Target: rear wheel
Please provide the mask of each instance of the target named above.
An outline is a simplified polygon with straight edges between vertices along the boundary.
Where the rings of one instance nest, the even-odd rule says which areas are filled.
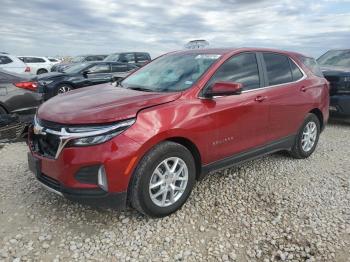
[[[306,117],[302,126],[296,138],[296,140],[291,152],[291,155],[295,158],[296,158],[300,159],[309,157],[314,151],[317,145],[319,139],[320,131],[320,122],[317,116],[311,113]]]
[[[190,151],[185,147],[179,144],[170,142],[164,142],[156,146],[148,153],[143,157],[135,171],[131,191],[131,203],[133,207],[142,213],[154,217],[161,217],[166,216],[176,211],[185,203],[191,192],[195,182],[195,165],[193,157]]]
[[[57,94],[60,94],[65,93],[72,90],[73,89],[71,85],[67,84],[63,84],[57,87]]]
[[[37,71],[37,75],[47,73],[49,72],[45,69],[40,69]]]

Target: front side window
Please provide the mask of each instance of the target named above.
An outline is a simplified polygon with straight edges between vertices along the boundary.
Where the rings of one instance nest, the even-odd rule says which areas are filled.
[[[215,73],[208,83],[206,88],[210,88],[215,82],[223,81],[224,82],[232,82],[241,83],[243,86],[243,90],[248,90],[255,89],[260,87],[260,80],[258,66],[256,57],[255,53],[242,53],[231,58],[222,65]]]
[[[135,63],[135,57],[133,53],[130,53],[126,54],[121,54],[119,60],[119,62],[128,63]]]
[[[0,64],[8,64],[12,62],[13,62],[9,57],[5,56],[0,56]]]
[[[265,62],[267,73],[268,81],[270,86],[273,85],[277,85],[286,83],[291,82],[293,81],[292,74],[289,62],[289,58],[287,56],[279,54],[271,53],[263,53],[263,57]]]
[[[90,74],[95,73],[109,73],[110,71],[110,66],[107,64],[97,64],[99,65],[95,65],[90,68],[88,69],[90,70],[88,70]]]
[[[171,54],[163,56],[155,60],[141,68],[123,81],[121,83],[122,87],[137,89],[140,88],[156,92],[173,92],[186,90],[192,86],[203,74],[220,56],[219,54],[186,53],[184,54]]]
[[[116,53],[115,54],[111,54],[106,57],[103,61],[110,62],[118,62],[119,60],[120,54]]]
[[[142,63],[150,61],[150,56],[149,58],[148,54],[142,53],[136,53],[136,58],[137,62]]]

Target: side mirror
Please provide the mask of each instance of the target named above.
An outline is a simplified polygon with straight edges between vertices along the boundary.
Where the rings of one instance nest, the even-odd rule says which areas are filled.
[[[88,77],[86,76],[90,73],[89,70],[86,70],[82,72],[83,76],[86,77]]]
[[[237,95],[241,93],[243,85],[241,83],[231,82],[217,82],[212,86],[211,90],[208,90],[205,95],[207,97],[220,96],[224,96]]]

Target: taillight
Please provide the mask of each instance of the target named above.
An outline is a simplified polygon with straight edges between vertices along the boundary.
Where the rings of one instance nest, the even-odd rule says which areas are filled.
[[[19,82],[14,84],[16,87],[21,88],[32,91],[37,91],[38,85],[38,83],[36,82]]]
[[[31,71],[30,67],[27,66],[25,69],[25,72],[30,72]]]

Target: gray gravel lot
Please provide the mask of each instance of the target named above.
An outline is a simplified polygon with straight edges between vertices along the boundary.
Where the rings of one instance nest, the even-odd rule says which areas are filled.
[[[0,149],[0,260],[11,261],[56,261],[79,260],[136,261],[172,261],[176,260],[193,261],[322,261],[350,261],[350,124],[334,123],[329,125],[322,135],[316,152],[307,160],[294,160],[283,154],[276,154],[210,175],[197,184],[189,200],[180,211],[169,217],[158,219],[149,219],[131,210],[122,212],[109,209],[95,209],[68,201],[46,191],[39,186],[31,173],[27,169],[26,158],[27,146],[23,143],[10,144]]]

